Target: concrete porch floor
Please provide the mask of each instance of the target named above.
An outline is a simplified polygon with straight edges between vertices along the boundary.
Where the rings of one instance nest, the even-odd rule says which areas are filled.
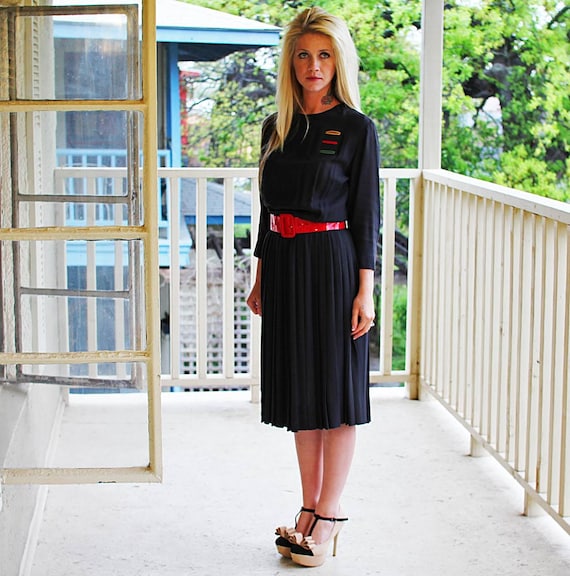
[[[407,401],[403,389],[372,389],[373,423],[359,428],[356,457],[342,504],[350,520],[339,537],[338,556],[319,568],[305,569],[279,557],[273,545],[275,525],[291,522],[301,502],[292,437],[288,432],[259,424],[259,406],[249,403],[249,392],[209,392],[163,395],[164,479],[163,484],[50,486],[30,576],[275,576],[303,571],[329,576],[511,576],[570,576],[570,537],[548,517],[522,517],[523,491],[492,458],[468,458],[469,436],[436,401]],[[55,463],[77,462],[93,465],[88,457],[99,447],[108,465],[142,464],[144,457],[129,461],[139,448],[130,447],[132,429],[146,426],[145,398],[140,395],[74,396],[65,414]],[[101,421],[113,432],[101,434]]]

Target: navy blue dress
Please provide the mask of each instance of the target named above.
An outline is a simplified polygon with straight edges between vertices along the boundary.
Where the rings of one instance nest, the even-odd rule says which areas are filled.
[[[360,268],[374,269],[380,221],[379,192],[379,154],[377,134],[373,122],[361,113],[341,104],[325,112],[307,116],[296,114],[283,150],[274,151],[268,158],[263,171],[261,186],[261,216],[255,255],[262,259],[261,294],[262,301],[261,414],[263,422],[295,431],[336,428],[343,424],[354,425],[370,422],[368,335],[353,341],[351,334],[352,304],[358,290]],[[348,221],[348,229],[297,235],[293,238],[284,238],[269,229],[269,214],[289,213],[308,220],[323,222]],[[262,150],[270,136],[274,121],[273,115],[263,125]]]

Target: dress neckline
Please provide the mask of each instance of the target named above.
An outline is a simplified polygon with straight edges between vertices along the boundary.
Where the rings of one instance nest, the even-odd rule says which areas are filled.
[[[333,107],[323,111],[309,114],[305,114],[302,112],[297,112],[297,115],[302,116],[310,117],[321,116],[329,113],[333,111],[338,109],[343,106],[343,102],[340,102],[334,106]]]

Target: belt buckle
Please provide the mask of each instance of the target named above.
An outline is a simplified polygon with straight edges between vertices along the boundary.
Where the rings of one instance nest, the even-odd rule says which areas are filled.
[[[282,238],[293,238],[296,236],[295,223],[295,217],[290,214],[282,214],[279,217],[280,222],[281,234]]]

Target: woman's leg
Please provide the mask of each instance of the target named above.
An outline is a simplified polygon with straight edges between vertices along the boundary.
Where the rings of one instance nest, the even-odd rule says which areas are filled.
[[[323,481],[323,439],[324,431],[320,430],[308,430],[295,432],[295,443],[300,474],[303,499],[303,506],[310,509],[315,509],[320,498]],[[313,515],[308,513],[302,513],[299,518],[297,526],[297,531],[305,534],[308,532],[313,521]]]
[[[356,433],[356,427],[344,425],[338,428],[323,431],[323,468],[322,483],[319,500],[316,505],[316,513],[324,517],[339,517],[340,500],[348,477],[355,449]],[[318,522],[313,531],[312,536],[315,542],[319,543],[328,539],[335,524],[328,522]]]
[[[356,433],[356,426],[343,426],[329,430],[317,430],[301,431],[294,434],[301,479],[303,498],[303,506],[314,509],[322,517],[336,517],[339,512],[339,504],[351,466],[355,447]],[[331,532],[333,524],[326,522],[318,522],[312,535],[316,543],[326,540]],[[297,531],[307,535],[313,520],[311,515],[305,513],[300,516]]]

